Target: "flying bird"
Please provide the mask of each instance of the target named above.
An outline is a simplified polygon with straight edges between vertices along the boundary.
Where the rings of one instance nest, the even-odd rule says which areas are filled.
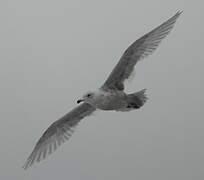
[[[176,21],[182,12],[178,11],[175,15],[160,25],[131,44],[123,54],[111,73],[105,82],[101,87],[94,91],[90,91],[82,96],[77,102],[79,105],[72,110],[64,116],[50,125],[38,141],[30,155],[22,168],[26,169],[35,163],[40,161],[44,159],[53,152],[62,144],[67,140],[68,140],[74,131],[74,129],[79,122],[85,117],[91,115],[94,111],[98,109],[103,110],[112,110],[126,112],[138,109],[143,106],[147,99],[145,92],[146,89],[141,90],[138,92],[127,94],[124,91],[124,81],[129,78],[134,69],[134,67],[138,61],[142,60],[145,57],[153,53],[160,43],[169,33],[172,29]]]

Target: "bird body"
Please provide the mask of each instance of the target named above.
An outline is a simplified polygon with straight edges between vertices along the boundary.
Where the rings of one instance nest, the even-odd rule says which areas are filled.
[[[92,94],[92,98],[86,98],[87,96],[86,94],[83,99],[79,100],[82,101],[84,101],[97,109],[104,110],[126,111],[130,111],[131,110],[140,108],[144,103],[146,100],[145,89],[139,92],[131,94],[127,94],[123,91],[119,90],[110,90],[112,89],[106,90],[105,90],[101,88],[96,91],[91,93],[90,91],[89,94]]]
[[[90,115],[97,109],[104,110],[125,111],[129,111],[137,109],[143,106],[147,99],[145,93],[145,89],[135,93],[129,94],[124,93],[124,81],[129,78],[132,73],[137,62],[154,52],[160,43],[169,33],[172,29],[176,21],[182,12],[177,12],[176,14],[162,24],[140,38],[130,45],[124,53],[115,67],[105,82],[98,90],[91,92],[86,93],[82,98],[77,101],[77,103],[82,103],[79,105],[64,116],[58,120],[51,124],[38,141],[23,167],[26,169],[31,166],[34,162],[38,162],[45,158],[53,152],[63,143],[70,138],[76,125],[85,117]]]
[[[123,91],[115,90],[117,91],[111,90],[104,90],[101,88],[94,92],[93,91],[93,96],[92,98],[84,99],[83,100],[96,108],[102,110],[114,110],[122,108],[127,105],[126,100],[126,95]]]

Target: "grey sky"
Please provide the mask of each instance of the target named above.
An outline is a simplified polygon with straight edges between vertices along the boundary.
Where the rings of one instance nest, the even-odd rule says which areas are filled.
[[[165,0],[149,1],[57,1],[39,0],[31,1],[17,0],[0,1],[0,20],[1,24],[0,33],[0,80],[1,84],[0,105],[0,112],[1,122],[0,133],[1,147],[0,178],[5,180],[16,179],[43,179],[102,180],[145,179],[160,180],[188,180],[204,178],[204,147],[203,140],[204,134],[203,111],[204,103],[203,68],[204,64],[202,55],[204,27],[202,23],[204,16],[202,0],[189,2],[182,0],[163,1]],[[38,139],[49,125],[77,105],[76,101],[85,91],[97,88],[103,83],[126,48],[135,40],[173,15],[178,10],[184,11],[170,34],[161,44],[154,54],[137,64],[135,77],[127,86],[126,92],[133,92],[146,88],[149,100],[141,110],[127,113],[111,112],[99,112],[83,120],[70,140],[44,161],[25,172],[21,167]]]

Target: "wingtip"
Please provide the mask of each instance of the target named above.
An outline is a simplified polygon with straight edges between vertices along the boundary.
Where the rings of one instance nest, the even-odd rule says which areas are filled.
[[[176,21],[183,12],[182,10],[178,10],[175,14],[176,15],[174,15],[168,20],[172,20]]]
[[[25,164],[21,167],[25,170],[27,170],[29,166],[26,164]]]
[[[26,161],[22,167],[25,171],[26,170],[32,165],[29,160],[26,160]]]
[[[176,14],[178,16],[180,16],[183,12],[183,10],[178,10]]]

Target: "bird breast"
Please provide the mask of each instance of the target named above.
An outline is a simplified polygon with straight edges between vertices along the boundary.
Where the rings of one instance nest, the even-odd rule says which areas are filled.
[[[99,94],[97,96],[95,100],[95,104],[98,109],[107,110],[116,110],[124,107],[125,105],[126,107],[126,102],[125,98],[126,96],[124,92],[120,91],[105,91],[101,90]]]

